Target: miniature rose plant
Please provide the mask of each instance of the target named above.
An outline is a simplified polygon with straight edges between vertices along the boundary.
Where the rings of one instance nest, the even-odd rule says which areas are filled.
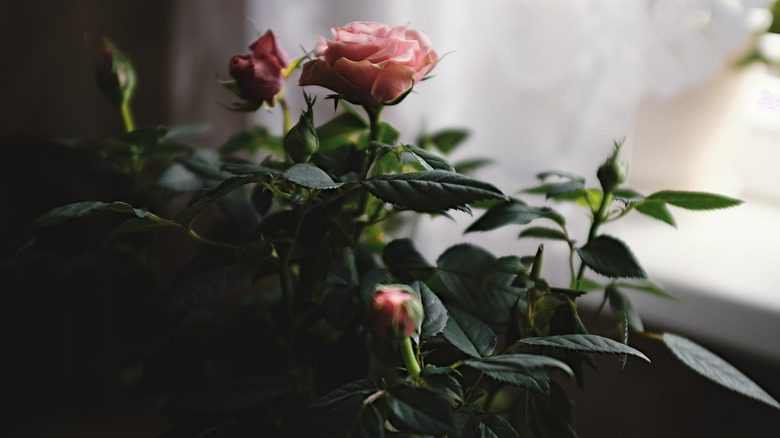
[[[99,145],[97,152],[114,160],[141,164],[114,167],[135,191],[135,203],[87,201],[60,206],[38,218],[27,236],[70,219],[111,211],[123,220],[111,230],[105,251],[148,255],[135,268],[149,270],[162,280],[148,286],[159,296],[158,306],[142,317],[158,321],[161,331],[127,367],[144,370],[132,387],[163,403],[173,436],[246,433],[262,436],[319,437],[443,436],[452,437],[574,437],[569,400],[559,381],[572,378],[584,386],[583,369],[594,365],[594,355],[615,355],[617,362],[650,359],[629,344],[629,333],[661,341],[691,369],[725,387],[776,408],[780,405],[756,384],[692,341],[671,333],[648,333],[630,301],[630,293],[667,294],[651,280],[622,239],[601,232],[601,226],[634,212],[674,226],[670,206],[696,211],[736,207],[740,200],[703,192],[661,191],[645,196],[624,186],[626,170],[620,158],[620,144],[615,144],[597,173],[598,186],[588,186],[586,178],[559,171],[539,173],[540,184],[523,192],[528,201],[504,194],[493,185],[458,172],[465,167],[444,157],[465,138],[461,130],[421,133],[417,145],[399,143],[399,132],[380,119],[382,107],[399,103],[437,65],[438,57],[425,33],[401,26],[359,22],[333,28],[333,41],[320,37],[312,53],[290,61],[271,30],[250,46],[251,54],[234,56],[230,61],[231,89],[249,104],[233,105],[238,111],[278,102],[287,113],[283,90],[290,74],[302,63],[300,86],[326,88],[341,109],[329,122],[314,126],[315,99],[308,94],[297,124],[287,114],[281,137],[255,126],[228,138],[214,159],[181,141],[197,128],[137,128]],[[432,263],[422,257],[411,238],[392,235],[392,222],[405,219],[399,212],[446,215],[454,211],[469,213],[480,210],[467,232],[486,232],[508,226],[522,227],[519,237],[565,245],[570,276],[558,285],[541,277],[545,256],[543,244],[534,253],[497,257],[475,244],[454,243]],[[600,292],[619,322],[611,337],[591,333],[578,314],[578,298]],[[572,236],[566,219],[553,207],[559,203],[578,204],[591,220],[587,236]],[[197,248],[190,253],[165,248],[164,238],[172,235],[191,240]],[[179,195],[189,196],[187,204],[169,218],[160,213]],[[29,240],[22,255],[46,243]],[[181,263],[165,263],[172,253]]]

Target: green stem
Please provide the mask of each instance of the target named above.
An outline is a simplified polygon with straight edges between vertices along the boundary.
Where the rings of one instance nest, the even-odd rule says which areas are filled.
[[[605,214],[612,200],[612,193],[604,193],[598,209],[594,215],[592,223],[589,232],[586,244],[594,239],[600,226],[603,222],[605,218]],[[576,279],[574,282],[574,289],[578,289],[585,273],[585,263],[582,261]]]
[[[399,341],[399,345],[404,362],[405,365],[410,375],[415,381],[419,379],[421,369],[418,361],[411,344],[411,337],[408,336]]]
[[[188,235],[194,240],[202,244],[211,246],[236,252],[244,252],[245,248],[217,241],[206,238],[199,235],[191,228],[185,225],[162,218],[149,212],[146,217],[163,225],[175,227],[185,230]]]
[[[292,254],[302,227],[304,213],[302,212],[298,214],[291,242],[290,248],[286,253],[282,261],[282,278],[281,284],[283,297],[290,320],[292,322],[293,308],[293,300],[292,291],[293,287],[291,274],[290,271],[290,262]]]
[[[130,108],[130,104],[129,100],[124,100],[120,106],[120,110],[123,121],[125,127],[125,131],[128,132],[135,130],[135,124],[133,116]]]
[[[286,100],[283,96],[281,97],[278,96],[277,98],[280,105],[282,109],[283,115],[283,135],[286,135],[290,130],[292,126],[292,121],[289,106]]]

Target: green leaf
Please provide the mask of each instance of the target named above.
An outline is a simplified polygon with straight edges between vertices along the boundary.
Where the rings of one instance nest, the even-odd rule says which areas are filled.
[[[577,251],[584,264],[597,273],[612,278],[646,278],[646,274],[639,264],[630,250],[623,242],[614,237],[606,235],[601,235],[593,238],[583,247],[577,248]]]
[[[405,149],[412,154],[421,165],[428,170],[440,170],[452,172],[454,171],[454,167],[444,158],[430,152],[417,146],[409,144],[404,146]]]
[[[650,363],[649,358],[637,350],[631,347],[611,339],[596,335],[586,334],[571,334],[569,335],[559,335],[543,337],[537,337],[520,339],[519,342],[524,344],[584,352],[602,354],[624,354],[640,358]]]
[[[494,271],[495,257],[484,249],[470,244],[458,244],[449,248],[439,256],[436,263],[438,268],[437,275],[444,285],[463,307],[490,324],[500,328],[506,325],[511,319],[511,309],[520,301],[521,290],[512,286],[514,275]]]
[[[627,321],[629,326],[641,332],[645,330],[641,319],[638,313],[626,295],[619,291],[613,284],[607,287],[605,291],[612,311],[622,320],[622,315],[625,315]]]
[[[420,374],[424,387],[438,394],[451,403],[461,403],[463,400],[463,389],[457,378],[449,374],[442,372],[430,372],[434,367],[430,366],[426,366]],[[448,366],[442,370],[452,371]]]
[[[316,400],[310,407],[310,409],[319,409],[335,405],[350,397],[357,395],[364,397],[369,395],[377,390],[376,384],[370,379],[359,379],[345,384],[337,388]]]
[[[526,229],[525,229],[519,234],[519,238],[531,238],[546,239],[558,241],[562,241],[567,242],[568,240],[566,236],[562,231],[545,227],[531,227]]]
[[[283,173],[273,168],[247,163],[228,163],[222,165],[219,169],[237,175],[256,175],[263,174],[271,176],[276,175],[280,175]]]
[[[417,211],[434,213],[460,207],[473,202],[490,199],[506,199],[505,195],[498,189],[490,184],[451,172],[436,170],[432,170],[403,174],[379,175],[361,183],[376,197],[386,202],[405,208]]]
[[[193,154],[176,158],[175,161],[185,167],[185,168],[199,177],[208,181],[212,184],[222,181],[231,176],[231,174],[220,170],[221,162],[214,158],[201,154],[195,153]]]
[[[237,411],[250,408],[266,401],[277,398],[291,391],[294,387],[294,383],[285,376],[272,376],[256,375],[224,383],[218,386],[204,390],[175,397],[169,401],[166,407],[166,411],[204,413]]]
[[[523,225],[527,224],[536,219],[543,218],[548,218],[562,225],[565,221],[562,216],[548,207],[532,207],[519,200],[511,200],[510,202],[498,204],[489,209],[476,221],[466,229],[466,233],[478,231],[490,231],[510,224]]]
[[[490,164],[494,164],[494,160],[485,158],[477,158],[475,159],[470,159],[459,161],[454,164],[455,171],[460,174],[469,174]]]
[[[481,420],[480,427],[481,438],[520,438],[520,436],[510,423],[497,416],[490,416]]]
[[[32,224],[33,229],[53,226],[70,219],[88,216],[99,212],[108,211],[122,213],[131,213],[139,218],[147,218],[148,212],[144,209],[135,208],[128,204],[123,202],[113,202],[85,201],[68,204],[52,209],[35,219]]]
[[[132,233],[143,232],[176,226],[174,223],[168,222],[159,222],[151,219],[147,218],[133,218],[125,221],[110,231],[110,232],[106,237],[109,239],[123,234]]]
[[[210,128],[209,124],[199,123],[189,124],[170,127],[161,139],[165,141],[170,141],[202,134],[208,131]]]
[[[397,277],[404,282],[410,282],[416,279],[423,280],[427,278],[432,274],[434,269],[416,249],[412,240],[407,238],[394,240],[387,244],[384,249],[382,255],[383,260],[391,274]]]
[[[429,135],[425,135],[421,137],[419,143],[427,148],[429,145],[433,145],[445,154],[449,154],[451,152],[468,137],[468,131],[460,129],[446,129]]]
[[[577,181],[584,184],[585,178],[581,176],[567,172],[557,171],[548,171],[546,172],[542,172],[536,175],[539,180],[544,181],[552,176],[561,178],[566,179],[572,181]]]
[[[616,287],[635,290],[643,292],[648,293],[655,296],[667,299],[675,300],[679,301],[679,299],[669,294],[659,286],[647,280],[640,280],[639,283],[634,283],[616,282],[612,284]]]
[[[318,167],[307,163],[301,163],[291,166],[282,176],[283,178],[297,185],[311,189],[325,190],[326,189],[334,189],[344,185],[344,183],[335,181],[324,171]]]
[[[487,357],[479,359],[468,359],[463,361],[464,365],[474,368],[499,381],[530,389],[537,392],[545,393],[549,392],[549,375],[545,368],[556,368],[573,377],[573,372],[567,364],[557,359],[545,356],[530,354],[513,353]]]
[[[665,332],[662,337],[663,342],[677,358],[692,370],[698,374],[730,390],[766,404],[780,410],[780,404],[759,386],[729,363],[703,347],[681,336]]]
[[[178,213],[174,219],[176,222],[185,225],[191,224],[199,214],[211,205],[226,196],[232,191],[247,184],[261,181],[264,177],[263,173],[255,175],[236,176],[230,177],[215,186],[195,194],[186,207]]]
[[[497,341],[496,336],[489,326],[476,317],[467,312],[450,306],[446,306],[448,314],[448,320],[442,332],[444,338],[461,351],[473,357],[480,357],[489,356],[494,351]]]
[[[417,281],[412,284],[413,290],[418,293],[420,300],[423,305],[424,313],[424,318],[421,327],[420,337],[423,341],[441,332],[445,327],[449,318],[447,310],[436,294],[432,291],[423,282]]]
[[[320,142],[319,152],[323,152],[331,150],[351,143],[350,136],[365,131],[368,127],[367,122],[355,112],[348,111],[344,111],[326,123],[315,129]]]
[[[742,204],[744,201],[716,194],[703,192],[681,191],[675,191],[663,190],[650,195],[645,198],[649,201],[661,201],[688,210],[704,210],[721,209],[733,207]]]
[[[546,199],[557,197],[557,196],[577,191],[584,189],[584,185],[582,181],[568,181],[566,182],[558,183],[551,186],[548,190],[546,194]]]
[[[509,256],[503,256],[496,259],[494,261],[492,264],[492,269],[498,272],[515,275],[526,272],[527,269],[520,256],[511,255]]]
[[[671,213],[664,202],[656,201],[657,202],[649,201],[644,201],[636,205],[635,208],[639,213],[668,224],[676,228],[676,223]]]
[[[414,387],[406,385],[400,385],[390,389],[385,397],[390,422],[401,431],[407,431],[419,434],[436,435],[445,435],[456,432],[452,408],[435,393],[427,389]]]
[[[251,156],[256,155],[259,150],[264,147],[279,157],[284,157],[284,151],[281,139],[271,135],[265,127],[257,125],[245,131],[238,132],[229,138],[218,150],[220,156],[227,156],[242,152],[246,153]]]

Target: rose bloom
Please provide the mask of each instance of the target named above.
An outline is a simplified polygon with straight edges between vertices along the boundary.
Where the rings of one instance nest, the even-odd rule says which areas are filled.
[[[393,335],[397,337],[407,337],[413,334],[422,321],[423,317],[423,307],[417,298],[406,290],[403,285],[384,285],[378,287],[372,299],[372,305],[374,312],[373,321],[376,332],[382,336]]]
[[[334,91],[350,102],[362,104],[387,104],[396,103],[410,91],[437,63],[439,57],[433,49],[429,39],[423,32],[407,29],[408,24],[390,28],[384,24],[372,22],[354,22],[342,27],[332,28],[333,42],[320,36],[313,54],[319,58],[304,63],[299,85],[318,85]]]
[[[286,52],[281,48],[273,31],[269,30],[248,47],[253,53],[233,56],[230,60],[229,67],[229,73],[235,80],[242,98],[256,102],[271,102],[284,86],[285,77],[282,71],[289,63],[289,58]]]

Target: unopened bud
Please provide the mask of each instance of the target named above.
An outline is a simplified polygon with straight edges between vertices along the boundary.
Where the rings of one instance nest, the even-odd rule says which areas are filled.
[[[627,179],[627,165],[619,157],[619,153],[622,143],[615,142],[615,150],[611,156],[600,166],[597,172],[597,176],[603,189],[604,193],[611,193],[621,184]]]
[[[319,140],[313,122],[313,112],[312,108],[314,100],[305,95],[307,106],[307,110],[302,112],[297,124],[293,126],[284,138],[284,147],[287,152],[295,163],[307,163],[311,157],[319,148]]]
[[[399,284],[378,286],[372,300],[374,327],[378,335],[399,338],[404,338],[413,334],[422,323],[424,314],[422,305],[408,286]]]
[[[111,103],[117,106],[121,106],[132,99],[136,86],[136,75],[132,65],[129,60],[111,41],[104,37],[102,41],[102,46],[98,49],[92,49],[93,67],[98,87]]]

